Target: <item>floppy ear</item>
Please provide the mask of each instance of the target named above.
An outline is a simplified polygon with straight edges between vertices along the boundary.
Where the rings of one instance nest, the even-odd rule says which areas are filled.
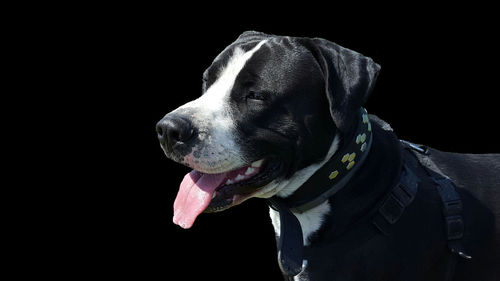
[[[331,116],[337,127],[343,132],[347,132],[349,126],[356,121],[356,117],[360,108],[366,100],[375,84],[380,66],[371,59],[351,50],[347,49],[327,40],[318,38],[310,39],[303,38],[302,41],[305,47],[309,49],[318,62],[324,76],[326,94],[330,108]]]

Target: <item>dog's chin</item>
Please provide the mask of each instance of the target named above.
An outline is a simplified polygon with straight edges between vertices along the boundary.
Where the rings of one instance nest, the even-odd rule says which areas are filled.
[[[207,213],[219,212],[228,209],[233,206],[237,205],[252,197],[262,197],[261,195],[268,192],[267,188],[269,184],[281,176],[283,169],[281,161],[274,157],[267,157],[260,160],[252,162],[251,164],[226,172],[227,177],[219,187],[217,187],[210,203],[204,212]]]

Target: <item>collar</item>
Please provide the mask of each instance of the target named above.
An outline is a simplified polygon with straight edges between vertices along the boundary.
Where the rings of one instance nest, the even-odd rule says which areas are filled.
[[[372,142],[372,127],[366,110],[361,107],[356,130],[346,142],[340,150],[336,151],[332,157],[289,197],[282,199],[291,211],[298,213],[302,213],[319,205],[338,192],[346,185],[361,166],[369,153]]]
[[[279,212],[280,220],[281,235],[278,239],[278,263],[283,273],[287,276],[294,276],[300,273],[303,269],[305,265],[303,258],[303,243],[302,230],[299,221],[292,212],[301,213],[306,211],[322,203],[342,189],[350,180],[365,160],[371,147],[372,141],[372,127],[366,110],[361,108],[356,131],[347,140],[342,148],[334,153],[332,157],[289,197],[283,199],[275,197],[269,198],[267,201],[270,207]]]

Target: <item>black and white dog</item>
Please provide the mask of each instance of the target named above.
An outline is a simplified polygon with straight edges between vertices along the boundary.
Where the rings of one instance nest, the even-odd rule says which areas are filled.
[[[285,278],[292,280],[500,280],[500,154],[476,155],[443,152],[398,140],[389,125],[375,116],[368,116],[362,106],[374,85],[380,66],[367,57],[323,39],[299,38],[269,35],[257,32],[245,32],[216,58],[203,75],[203,95],[168,114],[157,124],[158,138],[168,158],[194,169],[183,180],[174,204],[174,222],[184,228],[190,228],[200,213],[223,211],[253,197],[266,198],[270,203],[270,214],[278,241],[279,261]]]

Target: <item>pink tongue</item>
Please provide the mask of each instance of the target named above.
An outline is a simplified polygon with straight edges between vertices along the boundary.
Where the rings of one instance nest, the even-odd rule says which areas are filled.
[[[186,174],[180,185],[180,188],[174,203],[174,213],[173,222],[183,228],[187,229],[191,227],[198,215],[204,211],[208,206],[217,187],[220,186],[226,177],[226,173],[216,174],[204,174],[193,170],[191,173]]]

